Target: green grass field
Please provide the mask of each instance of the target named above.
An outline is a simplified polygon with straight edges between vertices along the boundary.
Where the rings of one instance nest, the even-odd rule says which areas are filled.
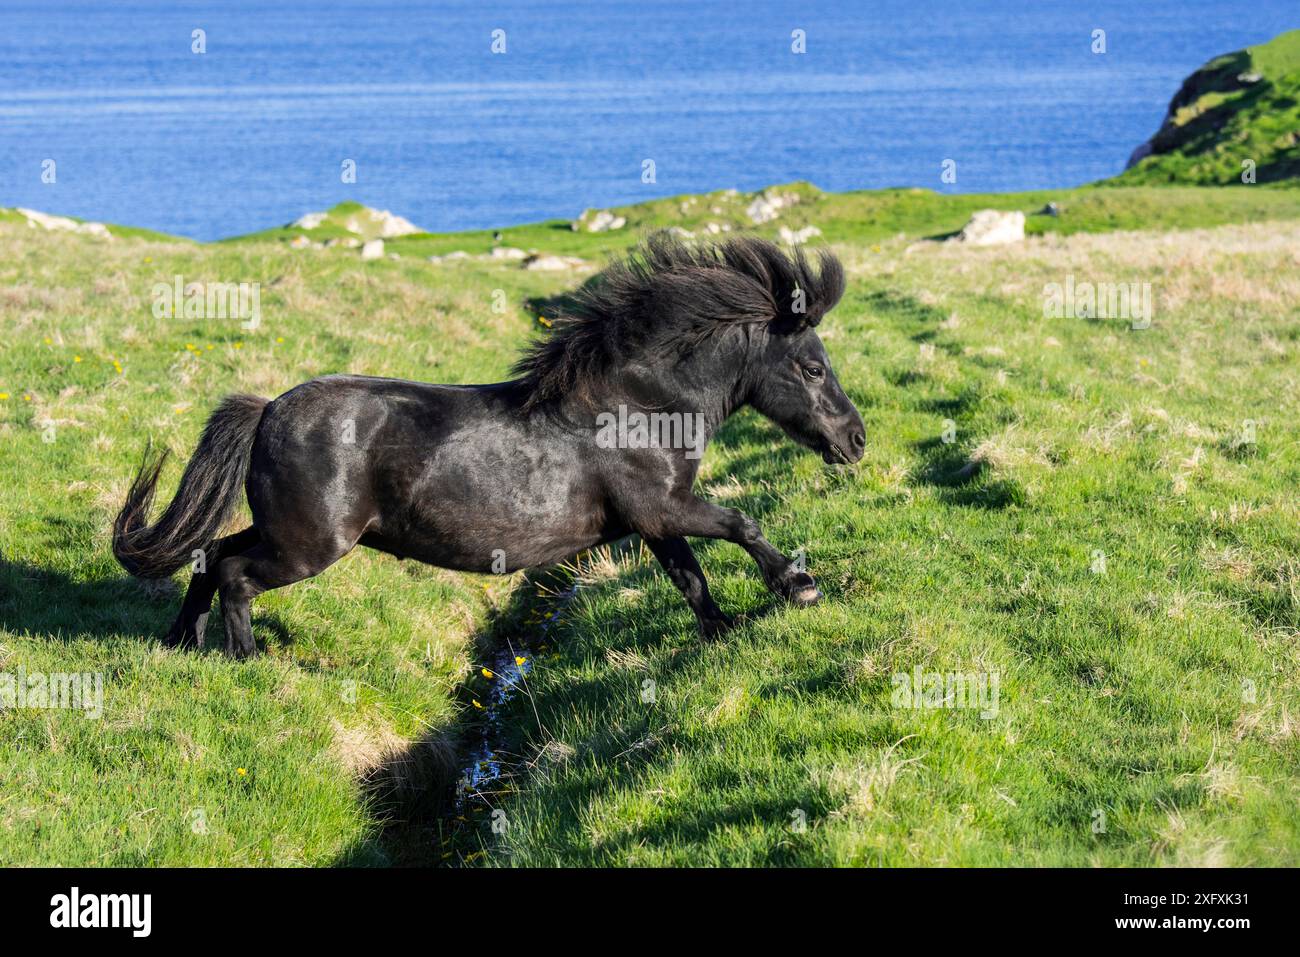
[[[829,468],[750,412],[733,419],[704,459],[703,493],[755,515],[778,548],[803,551],[827,598],[810,611],[774,605],[745,554],[724,543],[699,547],[720,604],[746,618],[724,641],[701,644],[686,606],[635,544],[527,578],[458,575],[358,550],[317,578],[258,598],[252,624],[265,655],[246,663],[159,647],[185,579],[151,590],[125,577],[109,552],[107,531],[147,438],[187,458],[208,409],[231,390],[273,396],[312,376],[338,371],[452,382],[499,380],[528,336],[546,333],[530,303],[578,284],[590,271],[539,273],[477,258],[430,265],[427,254],[487,251],[491,234],[410,237],[387,244],[402,257],[362,263],[356,249],[289,249],[290,229],[209,245],[133,234],[112,242],[27,228],[12,213],[0,217],[0,673],[102,673],[103,717],[37,707],[0,710],[0,864],[122,865],[541,864],[1299,864],[1300,602],[1299,448],[1300,190],[1276,188],[1095,188],[1001,197],[943,196],[913,189],[832,196],[798,185],[802,200],[758,232],[816,224],[850,269],[849,293],[821,328],[839,376],[868,422],[868,455],[857,468]],[[718,194],[635,206],[619,233],[573,233],[564,222],[506,229],[505,244],[582,256],[595,266],[652,225],[741,224],[748,197]],[[150,290],[178,274],[187,282],[261,282],[262,322],[154,318]],[[1151,282],[1154,322],[1044,316],[1044,284],[1078,282]],[[897,706],[892,676],[916,670],[998,676],[996,710]],[[984,249],[917,240],[953,232],[979,207],[1033,210],[1058,201],[1060,217],[1032,216],[1025,244]],[[506,775],[447,814],[433,807],[484,723],[484,701]],[[527,690],[502,696],[483,673],[507,641],[527,659]]]

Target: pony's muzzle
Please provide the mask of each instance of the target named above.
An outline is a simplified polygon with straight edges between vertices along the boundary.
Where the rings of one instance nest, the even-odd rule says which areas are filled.
[[[865,451],[865,433],[859,430],[850,434],[847,439],[842,441],[828,441],[823,451],[823,459],[828,464],[854,464],[861,460]]]
[[[861,460],[865,452],[866,442],[864,422],[856,409],[851,406],[846,414],[841,414],[833,427],[824,431],[823,459],[829,464],[854,464]]]

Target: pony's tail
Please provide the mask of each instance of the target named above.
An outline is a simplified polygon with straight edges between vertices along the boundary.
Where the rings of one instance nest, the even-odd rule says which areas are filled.
[[[112,539],[114,556],[132,576],[148,579],[166,578],[192,559],[193,550],[208,547],[223,529],[235,507],[247,475],[252,446],[267,399],[250,395],[228,395],[208,419],[196,450],[185,469],[177,494],[152,526],[147,523],[161,469],[167,458],[167,451],[153,459],[147,447],[144,458],[128,492],[126,502],[114,521]]]

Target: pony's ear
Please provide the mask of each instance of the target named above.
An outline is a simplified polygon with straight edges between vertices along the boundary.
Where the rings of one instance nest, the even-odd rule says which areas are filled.
[[[794,335],[817,326],[826,313],[837,304],[845,289],[845,278],[843,268],[838,259],[828,250],[822,250],[818,255],[818,268],[814,269],[801,249],[796,248],[791,256],[784,259],[783,268],[773,269],[772,291],[777,313],[769,325],[773,334]]]
[[[809,314],[806,308],[806,301],[802,303],[798,300],[801,290],[792,290],[790,302],[786,304],[787,308],[779,310],[777,315],[769,324],[769,330],[776,335],[797,335],[810,328],[816,327],[820,323],[821,315],[815,313]]]

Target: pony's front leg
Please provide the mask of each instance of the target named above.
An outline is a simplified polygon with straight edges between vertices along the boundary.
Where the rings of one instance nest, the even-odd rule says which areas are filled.
[[[796,567],[795,562],[775,548],[763,535],[760,527],[754,519],[737,509],[719,506],[692,496],[672,502],[660,520],[662,528],[670,534],[723,539],[743,547],[757,564],[769,589],[786,600],[802,605],[811,605],[820,600],[821,595],[812,576]]]
[[[686,538],[677,537],[644,540],[669,577],[681,592],[697,619],[698,629],[704,638],[715,638],[733,625],[733,619],[721,611],[712,598],[703,572]]]

